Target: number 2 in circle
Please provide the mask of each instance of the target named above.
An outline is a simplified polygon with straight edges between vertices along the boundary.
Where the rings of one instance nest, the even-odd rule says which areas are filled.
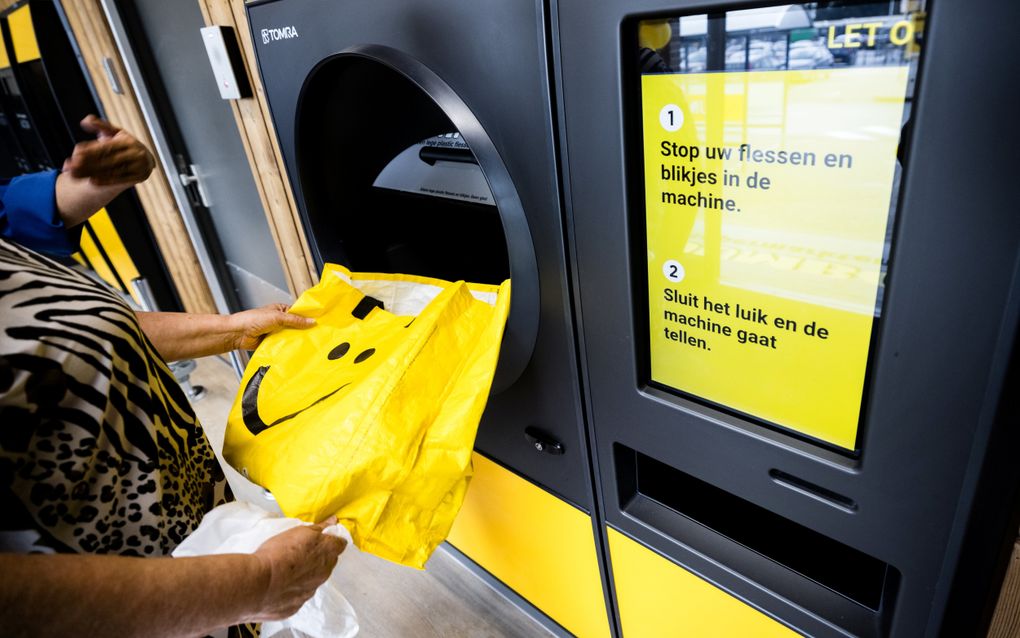
[[[677,283],[683,280],[686,274],[683,266],[676,260],[671,259],[663,263],[662,272],[667,280],[673,283]]]

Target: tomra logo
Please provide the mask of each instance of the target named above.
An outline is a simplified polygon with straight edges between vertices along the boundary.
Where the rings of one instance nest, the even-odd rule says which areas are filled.
[[[261,33],[263,44],[268,44],[273,41],[296,38],[300,36],[295,26],[288,26],[287,27],[277,28],[262,29]]]

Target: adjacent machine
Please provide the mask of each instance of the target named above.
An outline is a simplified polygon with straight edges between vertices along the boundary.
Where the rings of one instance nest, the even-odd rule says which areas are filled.
[[[340,6],[329,0],[271,0],[246,4],[262,80],[313,255],[355,270],[409,273],[490,283],[512,279],[512,304],[499,370],[477,440],[474,481],[449,543],[465,562],[557,633],[584,636],[971,636],[987,626],[1017,529],[1016,398],[1020,222],[1008,183],[1016,168],[1017,96],[1007,28],[1020,18],[1012,3],[919,1],[776,4],[647,0],[585,2],[383,2]]]
[[[76,143],[91,138],[78,125],[87,114],[102,114],[66,26],[59,3],[52,0],[23,0],[0,14],[0,176],[10,178],[22,173],[59,169],[71,154]],[[181,305],[132,188],[117,197],[82,226],[81,247],[75,257],[113,287],[143,303],[165,310],[179,310]],[[145,293],[137,292],[135,280],[144,281]]]

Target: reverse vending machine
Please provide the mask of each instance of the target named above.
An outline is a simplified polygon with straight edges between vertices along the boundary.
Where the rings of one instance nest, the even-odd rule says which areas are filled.
[[[26,60],[34,59],[38,52],[34,44],[34,30],[24,28],[24,19],[15,19],[13,31],[9,18],[10,12],[6,12],[0,19],[0,98],[3,102],[3,113],[6,124],[3,135],[5,162],[5,176],[46,169],[50,164],[41,138],[30,113],[15,73],[15,66]]]
[[[563,177],[571,186],[568,210],[573,234],[593,445],[620,630],[623,636],[977,636],[997,597],[1006,555],[1016,537],[1017,464],[1002,448],[1016,449],[1017,256],[1020,227],[1010,175],[1016,168],[1018,85],[1009,27],[1019,17],[1015,3],[892,2],[758,3],[639,0],[595,3],[559,0],[557,38],[564,132]]]
[[[474,479],[450,540],[490,581],[561,634],[587,636],[972,636],[987,625],[1017,526],[1017,412],[1020,222],[1012,189],[1018,135],[1016,67],[1010,45],[1019,7],[993,0],[966,4],[943,1],[764,3],[656,0],[335,4],[332,0],[270,0],[246,4],[263,85],[310,245],[319,264],[334,261],[356,270],[401,272],[493,283],[512,278],[512,306],[496,381],[478,436]]]
[[[607,636],[610,632],[593,523],[593,505],[568,287],[560,187],[557,175],[546,12],[542,2],[382,2],[338,5],[331,0],[280,0],[246,5],[266,95],[311,248],[318,263],[335,262],[360,271],[398,272],[490,283],[512,279],[511,308],[493,390],[478,434],[474,476],[464,508],[452,533],[451,544],[491,575],[574,634]]]
[[[18,126],[12,107],[12,89],[15,85],[11,79],[12,75],[9,58],[2,30],[0,30],[0,174],[9,175],[17,174],[27,169],[27,165],[23,164],[23,155],[17,135],[16,126]]]

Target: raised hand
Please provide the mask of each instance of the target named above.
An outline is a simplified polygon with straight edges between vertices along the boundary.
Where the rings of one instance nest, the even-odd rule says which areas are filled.
[[[156,164],[150,151],[129,133],[94,115],[90,115],[81,121],[82,130],[97,136],[95,140],[77,143],[71,157],[64,162],[63,171],[78,179],[87,178],[94,184],[98,186],[134,185],[147,179]]]

